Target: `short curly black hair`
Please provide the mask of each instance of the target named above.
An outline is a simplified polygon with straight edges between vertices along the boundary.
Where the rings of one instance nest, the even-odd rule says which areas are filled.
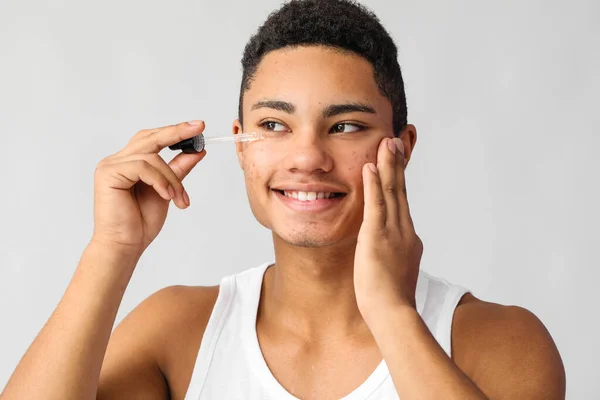
[[[394,42],[375,14],[364,6],[352,0],[291,0],[270,14],[265,22],[251,38],[245,47],[242,62],[243,70],[238,109],[238,118],[243,125],[242,112],[242,100],[244,92],[249,88],[261,60],[268,52],[290,46],[311,45],[331,47],[345,51],[350,51],[363,57],[371,63],[374,69],[374,78],[381,92],[391,103],[393,112],[393,129],[396,136],[403,130],[407,123],[407,109],[403,78],[397,58],[397,48]]]

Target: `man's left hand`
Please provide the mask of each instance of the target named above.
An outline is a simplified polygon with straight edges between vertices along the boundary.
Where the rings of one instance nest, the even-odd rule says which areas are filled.
[[[354,265],[354,283],[357,302],[362,315],[369,326],[369,322],[377,319],[391,307],[409,306],[416,309],[415,293],[423,247],[422,242],[415,231],[408,204],[405,181],[405,165],[404,148],[400,138],[384,138],[379,145],[377,155],[377,164],[369,163],[364,165],[362,171],[364,190],[364,218],[359,232]]]

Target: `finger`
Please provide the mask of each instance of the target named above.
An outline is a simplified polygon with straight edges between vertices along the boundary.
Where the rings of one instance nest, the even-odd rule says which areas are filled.
[[[141,130],[135,134],[129,142],[128,144],[130,144],[148,136],[162,130],[166,128],[175,125],[169,125],[165,126],[156,128],[146,129]]]
[[[194,168],[197,163],[203,159],[206,154],[206,150],[203,150],[199,153],[181,153],[176,156],[170,161],[168,165],[172,170],[175,174],[179,180],[183,180],[190,172]]]
[[[398,138],[395,139],[398,150],[396,156],[396,181],[398,205],[398,211],[400,227],[404,230],[414,231],[414,226],[409,207],[407,196],[405,173],[405,165],[404,148],[402,140]]]
[[[362,172],[364,195],[364,206],[363,223],[377,230],[385,228],[386,213],[385,200],[381,188],[380,179],[377,171],[377,167],[372,163],[368,163],[363,166]]]
[[[396,172],[396,156],[397,148],[392,138],[384,138],[379,145],[377,156],[377,168],[381,183],[381,188],[385,202],[386,214],[386,218],[385,225],[390,227],[399,226],[399,212],[397,195]]]
[[[125,147],[121,154],[153,153],[158,153],[164,148],[197,135],[203,132],[205,125],[203,121],[196,121],[197,125],[194,125],[189,122],[185,122],[170,126],[158,131],[140,138]]]
[[[168,180],[175,193],[173,200],[179,208],[184,208],[187,206],[185,197],[189,198],[181,181],[181,180],[169,165],[164,160],[160,155],[152,153],[154,154],[135,154],[114,159],[108,162],[112,164],[135,160],[145,160],[162,173]]]
[[[148,162],[144,160],[139,159],[110,164],[104,164],[98,168],[103,170],[117,179],[120,184],[112,187],[119,189],[127,190],[134,186],[137,182],[141,181],[148,185],[153,187],[158,194],[165,200],[170,201],[171,197],[168,189],[170,184],[169,180],[157,169]]]

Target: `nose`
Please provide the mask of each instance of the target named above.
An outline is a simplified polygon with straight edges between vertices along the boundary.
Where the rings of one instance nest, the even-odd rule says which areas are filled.
[[[331,170],[333,166],[333,161],[326,144],[317,132],[305,131],[303,132],[295,132],[292,138],[287,144],[284,160],[284,166],[288,171],[309,173],[320,172],[327,172]]]

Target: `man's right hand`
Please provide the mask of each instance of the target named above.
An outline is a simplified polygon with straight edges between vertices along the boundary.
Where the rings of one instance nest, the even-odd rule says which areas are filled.
[[[161,312],[156,304],[166,303],[167,309],[172,310],[172,302],[165,301],[173,296],[161,297],[127,320],[134,322],[125,325],[135,327],[134,331],[121,328],[107,356],[107,348],[119,306],[138,259],[160,231],[165,221],[171,198],[179,208],[187,208],[189,201],[181,182],[204,156],[205,152],[189,154],[183,153],[177,155],[167,164],[158,154],[163,148],[201,133],[204,129],[204,122],[200,121],[141,131],[120,151],[102,160],[95,169],[94,196],[94,233],[61,300],[53,313],[20,361],[0,396],[3,399],[68,399],[129,398],[160,399],[168,398],[168,387],[159,364],[165,342],[159,334],[168,334],[171,330],[160,331],[156,322],[150,329],[149,322],[166,320],[154,313]],[[103,383],[99,389],[99,376],[103,373]],[[137,338],[133,342],[126,340],[132,337]],[[145,328],[140,331],[140,320]]]
[[[171,198],[180,209],[189,207],[189,198],[182,184],[183,179],[205,155],[206,151],[192,154],[180,153],[167,164],[158,153],[164,148],[201,133],[205,126],[204,121],[192,121],[164,127],[139,131],[122,150],[102,160],[96,167],[94,179],[94,230],[92,241],[119,247],[140,255],[156,237],[164,224]]]

